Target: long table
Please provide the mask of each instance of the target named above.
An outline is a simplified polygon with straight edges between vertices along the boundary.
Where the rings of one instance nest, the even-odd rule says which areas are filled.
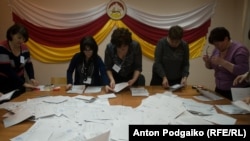
[[[0,140],[3,141],[8,141],[12,138],[24,132],[31,127],[34,123],[34,122],[27,120],[20,123],[16,125],[6,128],[4,127],[3,122],[2,122],[4,118],[2,117],[7,111],[3,109],[0,109],[0,120],[1,118],[0,127]],[[140,105],[142,100],[147,97],[136,97],[132,96],[129,88],[127,88],[117,93],[116,94],[116,98],[109,99],[110,106],[111,105],[117,105],[130,106],[134,108]],[[64,96],[75,96],[78,94],[67,94],[65,90],[65,86],[64,88],[63,85],[59,91],[28,91],[23,94],[15,99],[12,100],[12,102],[26,101],[28,99],[34,98],[46,95],[55,96],[61,95]],[[175,92],[173,92],[173,93],[181,97],[186,98],[194,98],[192,97],[200,94],[194,89],[193,90],[191,86],[187,86]],[[237,119],[236,125],[250,125],[250,114],[241,115],[231,115],[225,114],[227,115]],[[166,89],[164,89],[160,86],[145,86],[151,96],[157,93],[162,93],[166,91]],[[226,104],[230,104],[231,102],[230,101],[226,99],[222,99],[222,100],[203,102],[203,103],[215,105]],[[91,94],[91,96],[95,96],[103,94],[105,94],[104,89],[99,93]],[[224,114],[223,112],[216,108],[217,111]],[[85,94],[83,95],[87,95],[89,94]]]

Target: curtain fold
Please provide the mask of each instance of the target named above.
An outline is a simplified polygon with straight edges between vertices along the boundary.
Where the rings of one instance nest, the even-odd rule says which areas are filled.
[[[196,28],[205,22],[209,20],[214,13],[216,4],[215,0],[212,0],[197,8],[187,12],[183,13],[178,13],[163,15],[154,15],[141,11],[137,10],[131,6],[129,4],[127,7],[127,15],[134,18],[135,19],[140,22],[152,27],[168,30],[172,25],[179,25],[183,27],[184,29],[189,30],[193,28]]]
[[[86,11],[82,11],[62,12],[54,11],[50,9],[45,8],[35,4],[28,0],[10,0],[10,4],[12,11],[13,12],[17,14],[22,19],[24,19],[29,22],[36,26],[49,28],[54,29],[64,29],[78,27],[89,23],[99,18],[105,14],[106,14],[106,3],[101,4],[89,9]]]
[[[211,22],[211,16],[213,15],[216,4],[215,0],[209,0],[209,2],[204,4],[197,8],[183,13],[178,13],[163,15],[153,15],[144,11],[140,11],[130,5],[126,5],[127,9],[126,15],[120,20],[114,20],[110,19],[106,12],[106,8],[107,4],[105,3],[84,10],[61,12],[56,11],[42,7],[28,0],[10,0],[10,6],[12,10],[13,20],[14,22],[24,24],[27,28],[31,37],[27,43],[30,49],[32,57],[44,63],[58,63],[70,60],[73,54],[79,51],[79,43],[82,37],[88,35],[92,35],[96,40],[99,46],[105,38],[109,35],[113,28],[118,27],[126,27],[131,30],[133,39],[138,41],[141,44],[143,55],[153,59],[155,46],[159,39],[167,35],[170,26],[175,25],[181,25],[184,29],[184,39],[189,43],[190,51],[190,59],[192,59],[200,56],[202,49],[206,42],[206,35]]]
[[[20,19],[14,12],[13,14],[13,20],[16,22],[24,24],[24,26],[28,28],[30,37],[31,38],[35,41],[41,44],[49,46],[58,47],[62,47],[71,46],[79,43],[82,37],[89,35],[93,36],[94,35],[104,26],[109,19],[109,17],[105,14],[99,18],[87,24],[78,27],[67,29],[54,29],[43,27],[39,27],[32,24],[25,20]]]

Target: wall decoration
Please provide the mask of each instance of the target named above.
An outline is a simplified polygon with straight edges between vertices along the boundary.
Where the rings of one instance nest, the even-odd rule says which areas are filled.
[[[141,44],[143,55],[149,58],[153,59],[155,46],[157,42],[161,37],[166,36],[169,28],[173,25],[181,25],[184,29],[184,40],[189,43],[190,51],[190,59],[192,59],[200,56],[203,48],[206,42],[206,35],[211,22],[211,17],[214,13],[216,2],[212,0],[197,8],[184,13],[168,15],[153,15],[146,12],[137,10],[133,6],[125,4],[119,0],[111,0],[108,4],[106,3],[101,4],[84,11],[75,11],[63,13],[42,7],[33,3],[29,0],[9,0],[12,11],[13,19],[14,22],[18,22],[26,26],[29,31],[30,38],[27,44],[29,46],[32,57],[44,63],[57,63],[69,61],[74,54],[79,51],[79,42],[82,37],[86,35],[93,35],[99,45],[107,37],[114,27],[124,27],[129,28],[132,32],[132,38]],[[114,12],[111,17],[106,13],[110,10]],[[115,6],[116,2],[120,2],[119,6]]]
[[[106,10],[108,15],[111,19],[118,20],[122,19],[125,15],[127,10],[126,7],[125,3],[121,0],[111,0],[107,5]]]

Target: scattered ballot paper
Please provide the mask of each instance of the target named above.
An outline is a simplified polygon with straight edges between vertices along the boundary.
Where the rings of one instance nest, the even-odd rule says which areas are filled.
[[[90,100],[95,97],[91,96],[88,96],[82,95],[78,95],[74,97],[74,98],[78,99],[86,100]]]
[[[148,90],[143,87],[138,87],[140,88],[130,88],[130,90],[132,94],[132,96],[149,96],[149,94]]]
[[[222,111],[228,114],[246,114],[250,113],[250,112],[246,110],[234,105],[235,104],[230,104],[226,105],[214,105]]]
[[[99,135],[92,138],[85,140],[88,141],[109,141],[110,139],[109,140],[110,136],[110,131],[106,131],[108,132],[105,132]]]
[[[4,93],[1,97],[0,95],[0,101],[9,100],[10,100],[12,96],[16,90],[14,90],[9,92],[5,94]]]
[[[78,95],[74,97],[77,99],[83,100],[87,103],[91,103],[95,101],[96,99],[96,98],[92,96]]]
[[[20,109],[16,111],[15,112],[15,113],[8,117],[3,120],[4,126],[6,128],[17,124],[33,116],[31,112],[30,113],[29,109]]]
[[[111,98],[115,98],[117,96],[113,93],[109,93],[111,94],[98,95],[98,98],[108,99]]]
[[[56,104],[64,102],[68,100],[68,97],[62,96],[49,96],[47,97],[42,101],[48,103],[52,103]]]
[[[248,104],[244,102],[241,100],[236,100],[238,101],[233,101],[232,104],[238,107],[248,111],[250,112],[250,104]]]

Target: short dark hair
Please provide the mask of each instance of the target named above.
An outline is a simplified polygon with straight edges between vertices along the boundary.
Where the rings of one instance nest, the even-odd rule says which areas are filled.
[[[111,43],[115,45],[117,47],[119,47],[124,44],[125,45],[129,45],[132,41],[132,34],[128,29],[124,28],[119,28],[115,29],[111,36]]]
[[[92,36],[86,36],[82,38],[80,42],[80,49],[81,53],[85,54],[83,53],[86,48],[86,46],[90,47],[91,50],[93,50],[93,56],[96,56],[98,51],[98,46],[95,40]]]
[[[16,23],[10,27],[7,31],[6,36],[7,40],[12,41],[12,39],[13,35],[18,34],[18,33],[22,35],[24,39],[24,42],[27,42],[29,37],[28,31],[27,30],[23,25]]]
[[[209,38],[208,40],[210,44],[213,44],[215,42],[224,41],[224,40],[227,36],[230,41],[231,39],[230,34],[228,30],[224,27],[217,27],[213,29],[210,33]]]
[[[171,40],[181,40],[183,36],[183,31],[182,27],[178,26],[178,25],[174,26],[173,26],[169,29],[168,36]]]

